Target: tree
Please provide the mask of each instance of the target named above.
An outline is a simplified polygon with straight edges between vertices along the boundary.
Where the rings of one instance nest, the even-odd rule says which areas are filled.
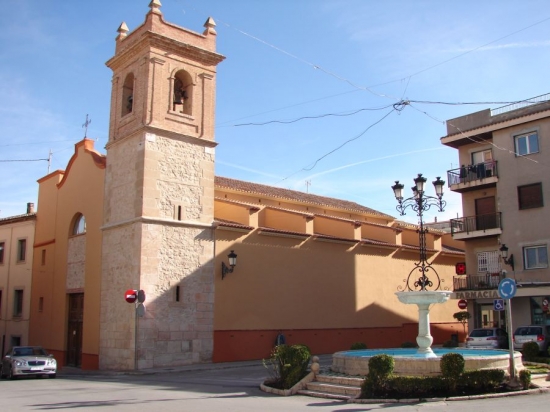
[[[465,311],[461,311],[453,314],[453,318],[454,318],[461,323],[462,323],[463,327],[464,334],[466,334],[465,330],[466,324],[471,317],[471,315],[469,312]]]

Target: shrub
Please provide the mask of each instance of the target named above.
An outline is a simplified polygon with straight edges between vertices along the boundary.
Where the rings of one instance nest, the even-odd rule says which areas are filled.
[[[449,388],[453,393],[456,389],[459,378],[464,371],[465,363],[463,356],[457,353],[449,353],[441,356],[440,367],[443,378],[448,382]]]
[[[386,380],[381,384],[377,383],[369,373],[362,387],[362,396],[370,398],[394,398],[398,399],[407,398],[412,398],[423,399],[433,397],[444,397],[455,394],[480,394],[490,392],[495,392],[503,386],[505,375],[505,371],[498,369],[467,371],[462,373],[459,380],[453,381],[446,377],[442,376],[388,376]]]
[[[401,345],[401,348],[415,348],[418,346],[414,343],[409,341],[405,342],[404,341]]]
[[[524,369],[519,372],[519,380],[524,390],[525,389],[529,389],[531,382],[531,374],[530,370],[526,369]]]
[[[351,350],[360,350],[367,349],[367,345],[365,343],[361,342],[356,342],[351,345]]]
[[[526,361],[533,361],[539,356],[539,352],[540,350],[538,344],[535,342],[528,342],[524,344],[523,343],[522,352],[523,356]]]
[[[394,361],[393,357],[385,354],[377,355],[369,359],[369,374],[379,380],[384,380],[388,378],[393,373],[394,367]]]
[[[392,375],[394,367],[394,358],[388,355],[382,354],[380,355],[376,355],[369,359],[369,372],[362,385],[361,390],[362,396],[366,398],[382,397],[388,393],[387,381]]]
[[[488,392],[492,392],[502,386],[505,378],[505,372],[500,369],[491,369],[487,370],[481,370],[467,371],[462,374],[460,378],[460,387],[465,387],[470,391],[474,391],[479,393]]]
[[[445,396],[447,393],[447,386],[445,381],[439,376],[396,376],[391,378],[388,384],[390,390],[388,395],[396,399],[411,398],[418,398],[420,399],[437,396]]]
[[[465,363],[463,356],[457,353],[449,353],[442,356],[440,363],[440,367],[442,374],[445,378],[458,379],[464,371]]]
[[[457,342],[454,340],[448,340],[444,342],[443,342],[442,346],[446,348],[453,348],[458,347],[458,342]]]
[[[311,353],[309,349],[306,345],[290,345],[283,344],[275,347],[272,351],[271,356],[268,361],[264,361],[264,366],[269,369],[271,377],[265,382],[270,386],[281,389],[289,389],[301,380],[306,374]]]

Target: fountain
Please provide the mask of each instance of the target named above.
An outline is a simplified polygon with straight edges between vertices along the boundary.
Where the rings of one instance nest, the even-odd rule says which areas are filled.
[[[416,339],[418,346],[418,353],[424,355],[425,358],[436,357],[431,347],[433,339],[430,333],[430,327],[429,314],[430,306],[434,304],[447,302],[452,292],[444,291],[424,291],[412,292],[396,292],[399,301],[405,304],[415,304],[418,306],[419,320],[419,331]]]
[[[513,368],[509,360],[514,359],[516,369],[523,369],[520,352],[515,352],[512,358],[508,351],[498,350],[477,350],[460,348],[446,349],[432,349],[433,338],[430,333],[429,309],[432,305],[447,302],[452,292],[440,289],[442,281],[435,269],[427,259],[426,242],[426,234],[429,230],[423,226],[423,212],[428,210],[432,206],[437,206],[439,212],[443,211],[446,204],[442,199],[444,181],[439,178],[433,182],[437,197],[428,196],[424,194],[424,184],[427,179],[420,174],[414,180],[413,197],[403,200],[403,192],[404,185],[396,181],[392,188],[398,202],[397,209],[401,216],[405,215],[405,211],[409,206],[416,212],[419,219],[419,242],[420,258],[404,281],[405,286],[399,286],[396,294],[399,301],[405,304],[414,304],[418,306],[419,317],[417,343],[419,349],[386,349],[351,351],[337,352],[333,356],[332,370],[350,375],[368,375],[368,362],[371,357],[380,354],[387,354],[394,357],[394,373],[398,375],[432,375],[440,373],[440,358],[447,352],[459,353],[464,356],[466,369],[485,369],[498,368],[507,371]],[[511,370],[511,377],[515,377],[515,370]],[[428,273],[433,273],[432,280],[428,277]],[[419,272],[421,276],[412,275]]]

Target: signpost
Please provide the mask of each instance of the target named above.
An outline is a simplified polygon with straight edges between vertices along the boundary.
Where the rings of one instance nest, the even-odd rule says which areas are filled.
[[[508,340],[510,359],[510,374],[511,380],[509,381],[513,384],[517,383],[516,382],[515,365],[514,353],[513,340],[513,331],[511,309],[511,300],[515,295],[517,291],[517,286],[515,280],[510,278],[505,278],[500,281],[498,288],[498,293],[501,298],[506,300],[506,316],[508,327],[509,327]]]
[[[137,317],[143,317],[145,314],[145,305],[142,303],[145,301],[146,297],[144,290],[127,289],[124,294],[126,302],[130,303],[134,303],[138,302],[135,306],[135,332],[134,330],[135,345],[134,368],[137,369],[138,365],[138,347],[137,343],[138,329],[138,321]]]

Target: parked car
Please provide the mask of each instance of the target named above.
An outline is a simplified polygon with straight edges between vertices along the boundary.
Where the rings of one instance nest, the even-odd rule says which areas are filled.
[[[531,325],[527,326],[521,326],[516,329],[513,336],[514,346],[514,350],[522,350],[524,344],[528,342],[535,342],[539,345],[540,352],[547,354],[548,348],[550,341],[550,325]]]
[[[20,376],[35,376],[40,377],[45,375],[51,378],[56,378],[57,365],[56,361],[52,355],[47,353],[42,347],[36,346],[14,346],[4,357],[0,365],[0,378],[8,377],[14,379]]]
[[[506,331],[500,328],[479,328],[471,331],[466,340],[466,348],[504,349],[508,348],[508,335]]]

